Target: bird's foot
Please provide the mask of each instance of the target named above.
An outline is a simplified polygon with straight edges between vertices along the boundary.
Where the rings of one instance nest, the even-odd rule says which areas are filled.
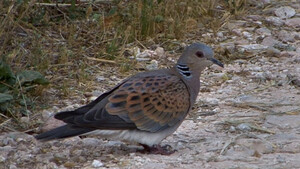
[[[154,145],[150,147],[150,146],[144,144],[140,144],[142,145],[144,149],[139,152],[143,153],[154,154],[169,155],[173,154],[176,150],[175,150],[169,145],[163,145],[165,146],[158,145]]]

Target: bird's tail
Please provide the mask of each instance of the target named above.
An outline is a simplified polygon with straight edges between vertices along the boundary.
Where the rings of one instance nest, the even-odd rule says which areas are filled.
[[[94,130],[95,129],[85,128],[75,128],[70,125],[63,125],[63,126],[56,128],[55,128],[51,130],[40,134],[34,137],[36,138],[36,139],[44,141],[47,141],[55,139],[60,139],[75,136],[90,132]]]

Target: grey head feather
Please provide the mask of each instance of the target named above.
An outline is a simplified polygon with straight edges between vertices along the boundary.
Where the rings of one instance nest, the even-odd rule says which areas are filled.
[[[214,53],[212,49],[208,46],[202,43],[194,43],[185,48],[185,49],[183,53],[179,59],[177,63],[183,65],[189,64],[192,60],[193,63],[193,59],[190,59],[190,56],[193,55],[198,51],[202,51],[205,56],[209,58],[212,58],[214,55]]]

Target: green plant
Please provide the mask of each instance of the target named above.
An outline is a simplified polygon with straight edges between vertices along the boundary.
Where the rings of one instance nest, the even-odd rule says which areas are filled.
[[[2,116],[6,117],[9,114],[14,117],[18,117],[24,115],[28,115],[29,106],[33,106],[33,100],[29,97],[31,91],[38,85],[46,85],[49,83],[39,72],[31,70],[25,70],[15,73],[11,69],[11,68],[4,60],[0,60],[0,109]],[[17,114],[16,108],[18,108],[21,114]],[[16,112],[13,115],[12,112]]]

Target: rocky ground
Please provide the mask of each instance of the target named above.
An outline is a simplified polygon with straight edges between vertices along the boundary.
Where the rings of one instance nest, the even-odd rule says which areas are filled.
[[[176,132],[161,143],[168,144],[178,150],[169,156],[142,154],[135,151],[141,147],[117,141],[102,140],[96,137],[73,138],[57,141],[53,141],[44,143],[36,141],[32,135],[16,132],[4,133],[0,134],[0,168],[7,168],[11,169],[20,168],[237,168],[249,168],[253,169],[264,168],[289,168],[300,168],[300,53],[300,2],[296,0],[286,3],[278,3],[278,5],[245,17],[241,20],[230,21],[227,25],[228,29],[218,33],[216,45],[213,46],[217,54],[225,54],[242,58],[226,64],[224,69],[213,66],[205,71],[201,78],[202,84],[201,91],[194,109]],[[107,78],[99,75],[98,81],[111,81],[111,83],[118,83],[115,76]],[[159,61],[153,59],[150,64],[146,66],[148,69],[160,67]],[[62,107],[41,112],[47,116],[51,112],[67,109]],[[268,6],[272,1],[265,0],[256,5]],[[160,48],[151,54],[164,55],[164,50]],[[202,34],[202,38],[212,38],[212,33]],[[71,101],[70,109],[78,106],[76,101]],[[146,53],[138,55],[144,58],[152,57]],[[101,93],[105,89],[100,89]],[[95,92],[95,96],[100,93]]]

